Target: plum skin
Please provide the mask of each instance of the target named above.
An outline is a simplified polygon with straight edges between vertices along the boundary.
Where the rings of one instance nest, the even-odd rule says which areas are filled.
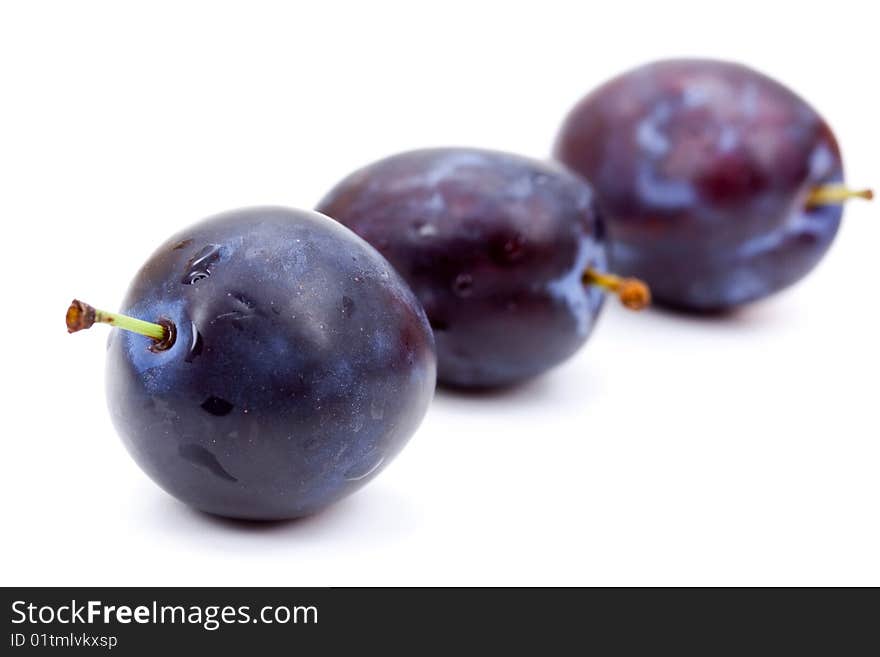
[[[656,302],[690,311],[721,311],[770,295],[800,280],[821,260],[837,233],[842,213],[841,205],[807,207],[806,198],[814,187],[844,180],[839,147],[828,125],[805,101],[776,81],[743,65],[715,60],[685,59],[660,61],[634,69],[605,83],[580,101],[565,120],[554,147],[554,156],[593,183],[607,224],[612,267],[619,273],[646,279]]]
[[[294,518],[313,513],[361,487],[390,462],[408,440],[424,416],[435,387],[436,359],[430,327],[418,302],[393,269],[372,247],[334,222],[313,212],[273,208],[249,208],[214,216],[185,229],[159,247],[137,274],[123,303],[122,312],[142,319],[170,319],[178,331],[173,346],[162,352],[150,352],[148,338],[114,328],[108,345],[107,396],[113,422],[136,463],[159,485],[181,501],[203,511],[232,518],[267,520]]]
[[[396,154],[358,170],[337,184],[317,206],[318,210],[340,221],[376,247],[402,275],[422,303],[435,334],[438,353],[438,380],[447,386],[477,388],[507,386],[538,375],[569,358],[588,339],[605,297],[599,289],[582,284],[581,275],[589,267],[605,271],[606,259],[602,226],[589,185],[558,165],[501,152],[471,148],[434,148]]]

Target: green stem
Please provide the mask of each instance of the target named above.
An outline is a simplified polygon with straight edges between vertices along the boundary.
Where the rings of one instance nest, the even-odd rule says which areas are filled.
[[[171,331],[162,324],[145,321],[125,315],[97,309],[90,305],[75,299],[68,309],[66,317],[68,332],[72,333],[89,328],[96,323],[105,323],[119,328],[146,336],[158,342],[168,340]]]

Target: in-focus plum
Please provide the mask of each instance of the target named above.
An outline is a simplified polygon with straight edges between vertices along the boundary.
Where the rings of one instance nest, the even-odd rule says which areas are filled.
[[[188,227],[161,245],[137,274],[122,305],[123,317],[74,302],[67,316],[71,331],[100,320],[139,332],[114,329],[110,337],[107,366],[107,393],[112,419],[131,455],[150,477],[175,497],[203,511],[235,518],[282,519],[310,514],[356,490],[386,466],[411,437],[426,411],[435,386],[436,360],[430,327],[414,295],[389,264],[372,247],[339,224],[316,213],[275,208],[253,208],[222,214]],[[148,321],[133,324],[128,316]]]

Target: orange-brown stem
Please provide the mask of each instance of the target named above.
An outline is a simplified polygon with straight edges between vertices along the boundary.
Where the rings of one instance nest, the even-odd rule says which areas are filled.
[[[650,290],[646,283],[636,278],[620,277],[613,274],[599,272],[589,267],[583,274],[582,279],[584,284],[597,286],[617,295],[623,305],[627,308],[633,310],[642,310],[650,304],[651,300]]]
[[[852,199],[857,199],[872,200],[874,195],[872,189],[852,189],[842,184],[828,184],[815,187],[807,198],[806,203],[808,207],[813,207],[827,205],[835,205],[844,203]]]

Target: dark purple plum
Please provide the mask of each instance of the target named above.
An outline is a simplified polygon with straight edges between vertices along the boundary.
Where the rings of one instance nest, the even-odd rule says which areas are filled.
[[[331,219],[318,214],[281,208],[248,208],[207,219],[174,235],[149,258],[132,283],[121,309],[125,315],[166,326],[163,340],[115,328],[108,341],[107,395],[113,422],[134,459],[153,480],[178,499],[198,509],[235,519],[285,519],[311,514],[363,486],[396,456],[418,426],[432,397],[436,377],[434,343],[425,315],[410,290],[386,261],[371,246]],[[126,318],[74,304],[68,318],[74,329],[89,326],[95,320],[130,328]],[[91,311],[86,326],[77,326],[77,320]]]
[[[554,155],[593,184],[608,227],[612,266],[620,273],[646,279],[658,303],[694,311],[719,311],[767,296],[798,281],[818,263],[836,235],[841,217],[841,200],[853,195],[869,196],[869,191],[851,192],[840,186],[843,176],[840,151],[829,126],[804,100],[776,81],[742,65],[712,60],[685,59],[654,62],[616,77],[586,96],[570,113],[558,136]]]
[[[598,276],[607,269],[603,230],[589,185],[557,165],[499,152],[461,148],[417,150],[386,158],[356,172],[339,183],[318,205],[319,211],[333,217],[375,246],[396,268],[421,300],[434,331],[438,353],[438,379],[444,384],[462,387],[492,387],[512,384],[534,376],[566,360],[587,340],[602,306],[603,292],[599,285],[585,284],[584,278],[614,288],[622,282],[615,278]],[[633,305],[644,302],[644,289],[635,282],[625,281],[622,298],[631,293]]]

